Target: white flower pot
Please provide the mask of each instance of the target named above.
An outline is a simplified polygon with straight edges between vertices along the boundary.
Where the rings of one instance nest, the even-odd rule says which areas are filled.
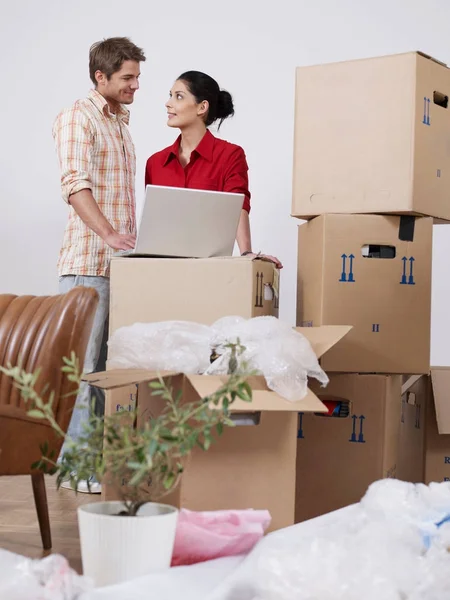
[[[119,500],[113,502],[101,502],[83,505],[78,508],[78,518],[83,569],[84,575],[92,578],[96,586],[111,585],[169,568],[171,563],[178,515],[178,510],[172,506],[155,503],[146,503],[139,510],[137,516],[117,516],[124,506]]]

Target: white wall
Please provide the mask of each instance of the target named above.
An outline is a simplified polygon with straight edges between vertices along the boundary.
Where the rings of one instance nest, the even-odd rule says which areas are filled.
[[[234,95],[236,118],[224,124],[220,135],[243,146],[248,158],[253,199],[252,226],[255,248],[278,255],[283,260],[281,318],[295,323],[296,221],[290,218],[294,73],[295,66],[380,55],[419,49],[450,64],[450,1],[441,0],[278,0],[265,7],[261,1],[170,0],[166,2],[147,0],[79,0],[75,4],[56,0],[21,0],[2,4],[0,16],[1,96],[0,192],[2,216],[0,222],[0,292],[50,294],[57,290],[55,265],[66,217],[66,207],[60,198],[58,173],[51,132],[52,121],[60,109],[86,94],[90,86],[88,74],[88,50],[91,43],[108,36],[126,35],[145,48],[148,59],[142,69],[142,84],[132,109],[132,130],[138,154],[137,197],[141,200],[143,189],[143,168],[148,155],[172,142],[176,133],[166,127],[164,103],[173,80],[185,69],[205,70]],[[440,226],[435,235],[432,359],[435,364],[450,364],[450,318],[446,305],[449,292],[450,227]]]

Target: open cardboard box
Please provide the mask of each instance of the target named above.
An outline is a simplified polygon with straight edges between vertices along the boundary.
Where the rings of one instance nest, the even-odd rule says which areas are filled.
[[[402,410],[400,444],[400,478],[408,481],[430,483],[434,481],[450,481],[450,366],[432,366],[428,375],[415,375],[405,379],[402,388]]]
[[[192,510],[247,509],[268,509],[272,516],[271,531],[294,524],[297,438],[297,416],[299,412],[327,412],[326,407],[309,388],[305,397],[297,402],[288,401],[268,389],[263,375],[249,378],[253,394],[252,403],[237,400],[232,407],[232,413],[256,413],[258,417],[252,426],[227,427],[206,453],[196,447],[191,455],[179,486],[165,501]],[[190,402],[214,393],[223,383],[224,377],[165,372],[158,374],[148,370],[112,370],[88,375],[84,378],[92,385],[107,390],[128,386],[135,383],[137,387],[138,422],[162,411],[161,397],[152,395],[148,383],[158,377],[171,378],[173,387],[183,390],[183,401]],[[351,330],[351,326],[324,326],[320,327],[295,328],[309,340],[314,351],[319,359]],[[118,499],[117,491],[108,485],[103,485],[103,500]],[[114,410],[122,410],[119,404]]]
[[[386,477],[397,477],[398,467],[402,376],[397,374],[330,373],[330,382],[324,390],[312,381],[311,386],[321,400],[340,404],[340,410],[334,411],[325,418],[319,413],[308,413],[299,417],[297,467],[296,520],[300,522],[328,513],[359,501],[373,482]]]

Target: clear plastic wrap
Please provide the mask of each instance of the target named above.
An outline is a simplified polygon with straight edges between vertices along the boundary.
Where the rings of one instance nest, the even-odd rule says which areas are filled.
[[[218,319],[211,327],[184,321],[171,321],[152,323],[139,323],[118,329],[110,338],[108,368],[139,368],[157,371],[174,370],[190,374],[227,375],[231,351],[226,344],[239,342],[246,348],[238,358],[238,372],[243,372],[245,363],[248,369],[264,375],[269,388],[285,398],[294,401],[303,399],[307,393],[308,377],[314,377],[323,385],[328,384],[328,377],[319,365],[318,360],[308,340],[301,334],[275,317],[258,317],[250,319],[234,316]],[[212,351],[220,356],[211,364]]]
[[[120,328],[114,332],[108,344],[108,367],[122,369],[136,368],[157,371],[179,371],[189,374],[201,374],[210,366],[211,345],[210,347],[211,329],[207,326],[191,322],[179,321],[165,321],[152,323],[136,323],[130,326]]]
[[[62,555],[54,554],[39,560],[34,560],[14,555],[0,549],[0,563],[8,563],[8,572],[4,572],[0,565],[0,600],[78,600],[84,593],[94,589],[93,583],[89,578],[78,575],[69,565],[67,560]]]
[[[266,316],[246,320],[240,317],[225,317],[215,322],[212,327],[213,334],[211,342],[214,349],[220,356],[207,370],[206,374],[227,374],[231,350],[225,347],[229,342],[236,343],[238,339],[246,349],[239,358],[239,364],[247,363],[249,370],[255,370],[264,375],[269,388],[283,397],[292,401],[301,400],[307,394],[308,376],[316,379],[323,385],[328,385],[328,377],[319,365],[318,360],[308,340],[301,334],[285,323],[274,317]]]
[[[361,503],[324,522],[323,526],[318,525],[308,534],[307,522],[297,535],[285,535],[278,531],[271,542],[267,539],[265,548],[251,556],[246,573],[251,573],[251,577],[241,577],[222,600],[229,600],[242,596],[247,600],[416,600],[446,600],[450,597],[449,586],[450,560],[450,521],[437,526],[437,522],[450,512],[450,484],[418,485],[387,479],[372,484]],[[423,532],[433,527],[434,531],[427,542]]]

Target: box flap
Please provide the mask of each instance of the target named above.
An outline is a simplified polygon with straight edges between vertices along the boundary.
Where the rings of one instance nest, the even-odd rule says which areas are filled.
[[[303,412],[327,412],[326,407],[309,388],[305,398],[297,402],[291,402],[279,396],[267,388],[264,377],[249,377],[249,381],[253,392],[251,404],[238,400],[233,405],[233,412],[276,411]],[[117,388],[128,385],[147,382],[160,377],[169,377],[179,375],[181,373],[168,371],[157,373],[149,370],[129,369],[112,369],[112,370],[94,373],[83,376],[83,380],[93,386],[106,390]],[[185,375],[201,398],[205,397],[215,392],[226,380],[225,376]]]
[[[122,387],[128,385],[140,383],[163,377],[178,375],[178,372],[157,372],[139,369],[112,369],[112,370],[95,373],[93,373],[83,376],[82,380],[87,382],[92,386],[107,390]]]
[[[409,377],[408,377],[404,383],[402,384],[401,393],[402,396],[410,390],[415,384],[418,380],[425,376],[426,375],[413,375]]]
[[[417,51],[417,54],[431,60],[436,63],[445,67],[448,68],[447,64],[421,51]]]
[[[302,400],[294,402],[285,399],[267,388],[264,377],[250,377],[248,381],[252,388],[252,402],[248,403],[237,399],[233,404],[232,412],[250,412],[261,411],[284,412],[327,412],[326,407],[309,388],[307,394]],[[212,394],[216,391],[225,383],[227,378],[222,376],[185,375],[189,380],[197,392],[202,398]]]
[[[310,327],[296,327],[295,330],[303,334],[309,341],[317,357],[319,358],[325,354],[330,349],[338,343],[352,328],[352,326],[342,325],[326,325],[328,326]]]
[[[450,367],[431,367],[431,377],[436,415],[439,434],[450,434]]]

